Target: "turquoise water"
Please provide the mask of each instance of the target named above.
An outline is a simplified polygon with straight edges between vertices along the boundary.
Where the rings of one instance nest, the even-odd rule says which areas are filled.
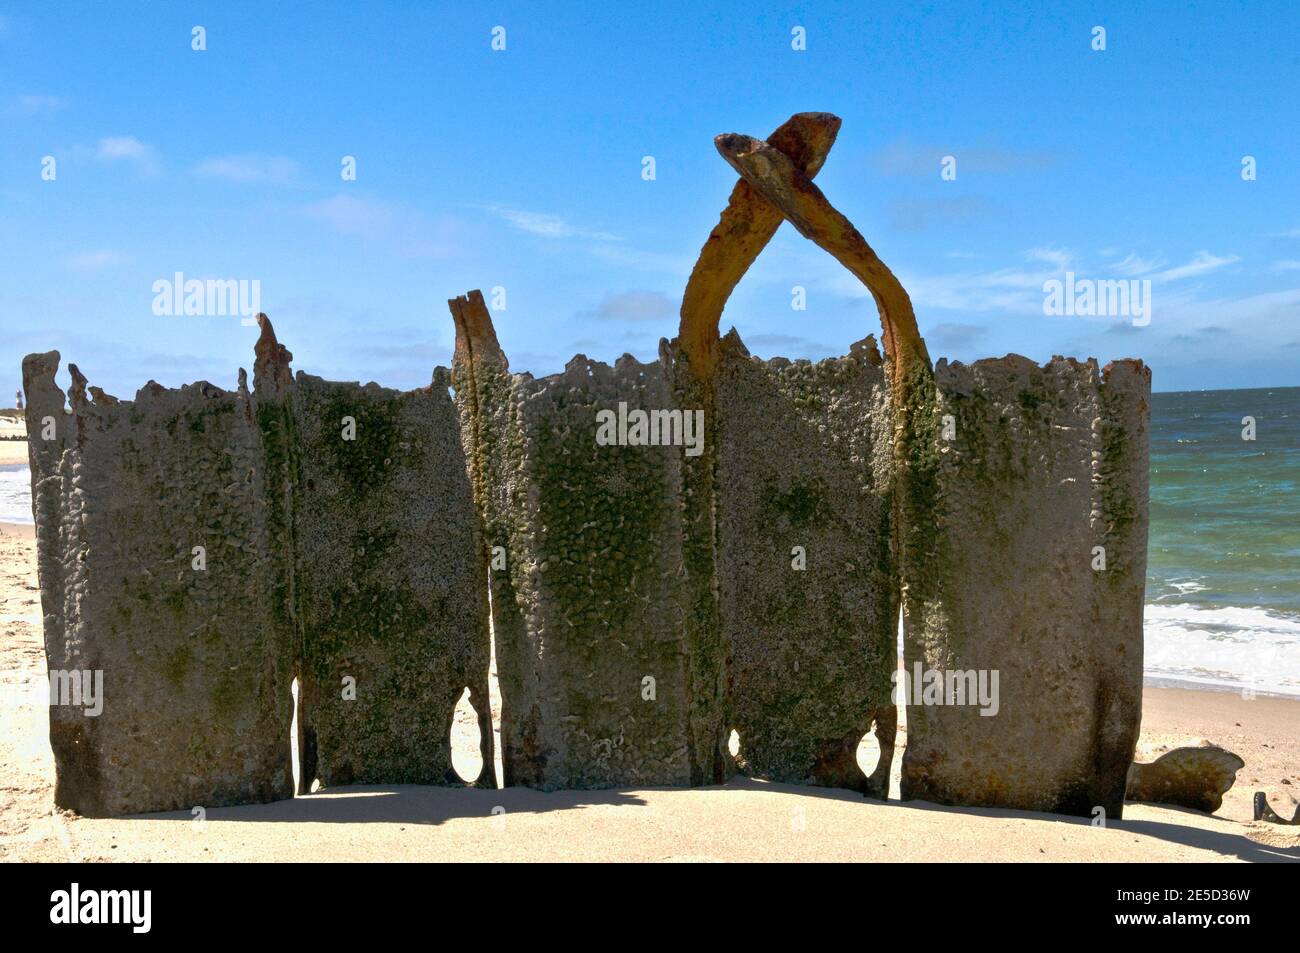
[[[1293,614],[1300,611],[1300,388],[1155,394],[1153,398],[1151,444],[1151,529],[1149,553],[1148,599],[1156,603],[1181,600],[1204,606],[1254,605]],[[1242,419],[1248,415],[1256,420],[1256,440],[1242,440]]]
[[[1300,420],[1300,388],[1157,393],[1152,402],[1151,437],[1150,541],[1145,624],[1147,675],[1228,688],[1300,694]],[[31,522],[30,476],[26,465],[0,466],[0,520]],[[1242,440],[1242,417],[1256,420],[1256,440]]]
[[[1155,394],[1152,401],[1150,519],[1146,625],[1148,673],[1214,684],[1300,694],[1300,404],[1300,387]],[[1243,440],[1243,417],[1255,418],[1255,440]]]

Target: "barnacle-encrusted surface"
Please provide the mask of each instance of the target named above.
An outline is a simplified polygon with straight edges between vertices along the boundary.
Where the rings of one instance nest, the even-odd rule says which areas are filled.
[[[603,410],[672,408],[671,395],[660,364],[640,364],[627,355],[613,367],[578,356],[560,374],[541,379],[507,373],[503,362],[481,362],[472,386],[480,420],[482,477],[487,509],[487,545],[503,547],[490,574],[501,692],[511,699],[509,719],[503,718],[503,753],[508,781],[545,788],[688,784],[690,780],[686,657],[683,639],[685,606],[681,544],[682,446],[599,445],[596,414]],[[470,400],[471,385],[458,379],[457,399]]]
[[[1095,362],[1055,358],[1044,367],[1016,355],[966,365],[942,361],[935,367],[933,403],[911,447],[913,478],[926,496],[909,509],[904,563],[906,668],[999,673],[997,715],[984,716],[979,705],[909,705],[902,795],[947,803],[1002,806],[1090,816],[1096,806],[1120,817],[1126,777],[1139,729],[1142,663],[1142,606],[1145,577],[1149,372],[1139,361],[1118,361],[1102,372]],[[1094,568],[1095,547],[1104,547],[1105,569]]]
[[[891,530],[893,427],[887,378],[873,339],[855,344],[848,356],[815,362],[752,358],[734,331],[722,340],[717,370],[719,467],[717,477],[720,617],[730,660],[727,679],[731,726],[740,734],[740,763],[749,774],[777,781],[846,787],[885,796],[896,727],[889,678],[895,667],[898,607]],[[856,764],[857,747],[875,720],[882,757],[870,780]]]
[[[461,444],[458,418],[441,369],[429,389],[402,392],[377,386],[327,381],[299,372],[291,392],[299,465],[295,519],[297,591],[303,638],[302,720],[305,736],[304,778],[315,774],[325,786],[352,783],[461,783],[451,764],[449,732],[455,704],[467,686],[479,719],[482,779],[492,779],[492,735],[487,688],[488,648],[484,573],[474,505]]]
[[[690,768],[692,785],[722,783],[738,770],[728,748],[730,729],[729,700],[726,682],[726,647],[723,636],[718,596],[717,471],[719,453],[716,390],[712,371],[702,377],[689,351],[680,340],[661,342],[660,354],[677,408],[699,409],[704,421],[702,453],[682,456],[682,485],[681,536],[685,610],[684,639],[686,659]],[[711,369],[717,356],[714,347],[706,360]]]
[[[895,731],[889,687],[900,582],[908,667],[999,678],[992,706],[911,698],[902,794],[936,801],[1118,816],[1139,725],[1150,373],[1141,363],[1054,360],[1042,368],[1021,357],[932,367],[906,291],[857,231],[812,182],[840,126],[834,115],[796,114],[765,142],[730,133],[714,142],[741,177],[683,295],[681,332],[650,365],[625,356],[612,367],[579,356],[554,377],[511,374],[479,291],[450,302],[456,329],[454,372],[413,393],[291,376],[290,357],[262,315],[253,395],[200,384],[170,392],[152,383],[125,404],[90,387],[74,368],[70,415],[54,379],[57,352],[24,361],[42,595],[50,669],[103,669],[107,699],[98,720],[70,708],[51,709],[59,804],[94,814],[259,800],[288,794],[289,679],[301,672],[301,782],[454,782],[447,739],[455,699],[468,686],[478,715],[486,784],[493,758],[487,699],[488,598],[499,656],[504,782],[546,788],[720,783],[737,768],[724,743],[732,727],[741,735],[741,767],[759,777],[884,793]],[[881,311],[888,364],[870,341],[820,363],[754,360],[735,335],[721,342],[716,331],[727,297],[784,218],[864,282]],[[703,415],[702,446],[597,440],[600,412]],[[883,757],[870,779],[856,767],[856,744],[874,722]],[[207,569],[191,569],[192,546],[206,547]]]
[[[70,414],[54,378],[60,355],[52,352],[27,357],[24,371],[47,657],[52,672],[103,672],[102,713],[92,717],[83,706],[51,706],[51,741],[56,761],[56,805],[94,816],[264,801],[292,795],[289,734],[291,716],[292,634],[275,608],[276,586],[263,475],[263,449],[248,391],[227,392],[203,382],[170,391],[150,382],[130,401],[118,401],[96,390],[93,403],[74,365]],[[195,547],[201,547],[206,568],[195,568]]]

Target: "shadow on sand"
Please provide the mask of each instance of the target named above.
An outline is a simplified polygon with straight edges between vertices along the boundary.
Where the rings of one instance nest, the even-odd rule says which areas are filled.
[[[544,792],[518,787],[499,790],[415,785],[360,785],[337,787],[294,798],[262,804],[206,808],[206,819],[216,821],[287,823],[400,823],[438,825],[452,819],[490,817],[498,807],[512,814],[576,810],[591,806],[642,806],[646,802],[635,795],[617,789]],[[128,815],[125,819],[193,821],[192,812],[186,811]]]
[[[1090,827],[1091,819],[995,808],[952,807],[921,801],[881,801],[865,799],[853,791],[779,784],[738,777],[721,786],[687,789],[614,789],[544,792],[526,788],[482,789],[408,785],[384,786],[347,786],[267,804],[207,809],[207,820],[228,822],[313,823],[438,825],[457,818],[489,818],[499,808],[510,814],[539,814],[596,807],[643,807],[647,802],[638,794],[658,790],[706,794],[710,791],[729,790],[857,803],[869,810],[936,813],[972,818],[1015,819],[1080,827]],[[1206,829],[1205,814],[1163,806],[1171,814],[1188,816],[1188,825],[1152,820],[1111,820],[1109,828],[1252,862],[1300,862],[1300,847],[1270,847],[1247,839],[1244,825],[1236,825],[1241,831]],[[192,822],[190,811],[131,815],[132,820],[168,820]]]

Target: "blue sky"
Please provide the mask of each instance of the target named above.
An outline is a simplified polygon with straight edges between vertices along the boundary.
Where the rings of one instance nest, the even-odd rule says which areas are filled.
[[[766,134],[797,110],[834,111],[845,124],[818,183],[905,282],[933,356],[968,360],[1007,353],[1146,358],[1158,390],[1300,384],[1300,5],[1279,3],[1013,4],[751,4],[504,4],[0,4],[0,362],[14,391],[23,354],[55,347],[109,392],[128,398],[150,377],[171,386],[201,378],[231,387],[239,366],[250,367],[255,330],[228,316],[155,316],[153,282],[173,276],[260,281],[262,303],[302,371],[414,388],[451,357],[452,327],[444,301],[471,288],[505,287],[507,308],[493,316],[514,369],[552,373],[578,351],[610,361],[626,350],[646,360],[676,329],[681,288],[736,178],[712,147],[715,133]],[[785,225],[742,283],[724,315],[757,354],[815,358],[838,354],[879,324],[869,296],[842,268]],[[1152,322],[1043,315],[1043,283],[1068,271],[1093,279],[1152,279]],[[356,156],[357,181],[340,179],[342,156]],[[940,178],[941,156],[957,158],[957,179]],[[1242,181],[1242,156],[1255,156],[1257,180]],[[792,27],[806,28],[807,50],[791,50]],[[793,286],[806,288],[807,310],[791,310]],[[1106,27],[1106,51],[1091,49],[1093,26]],[[491,29],[506,27],[506,50],[491,50]],[[43,156],[56,157],[56,180],[41,180]],[[193,26],[205,27],[207,50],[191,50]],[[645,155],[655,157],[655,180],[642,179]]]

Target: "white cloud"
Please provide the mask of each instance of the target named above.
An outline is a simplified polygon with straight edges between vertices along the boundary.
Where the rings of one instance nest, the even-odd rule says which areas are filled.
[[[76,271],[96,271],[126,261],[126,256],[119,252],[105,249],[100,249],[73,254],[65,259],[66,267]]]
[[[1165,258],[1142,258],[1134,253],[1129,253],[1123,260],[1106,266],[1124,277],[1131,277],[1146,274],[1165,265]]]
[[[11,99],[5,111],[10,115],[24,117],[46,117],[54,114],[66,106],[66,101],[60,97],[49,95],[18,95]]]
[[[286,184],[296,180],[300,170],[298,163],[288,157],[250,154],[206,158],[194,168],[195,174],[242,183],[259,183]]]
[[[1300,270],[1300,260],[1280,260],[1273,263],[1271,270],[1279,272]]]
[[[342,234],[354,235],[371,240],[381,238],[391,230],[396,217],[393,207],[378,200],[341,194],[328,199],[310,204],[305,209],[307,215],[329,225]]]
[[[1205,316],[1212,315],[1215,323],[1233,329],[1233,342],[1238,345],[1249,343],[1257,348],[1268,349],[1270,341],[1275,341],[1284,334],[1295,334],[1297,310],[1300,306],[1300,287],[1286,290],[1249,295],[1242,297],[1201,300],[1180,303],[1179,315],[1185,318],[1188,327],[1209,319]]]
[[[97,152],[100,158],[109,160],[128,159],[143,159],[151,153],[151,148],[133,136],[104,137],[99,141]]]
[[[943,322],[924,330],[927,340],[935,342],[947,350],[969,348],[988,334],[987,326],[958,322]]]
[[[666,253],[636,249],[613,243],[595,243],[585,247],[585,252],[599,261],[624,269],[636,270],[649,273],[674,275],[683,280],[692,270],[696,256],[680,253]]]
[[[659,320],[676,313],[678,307],[665,295],[659,292],[635,290],[618,294],[607,295],[590,315],[598,319],[628,321]]]
[[[610,233],[580,229],[558,215],[521,210],[504,206],[493,205],[485,207],[489,213],[522,231],[542,237],[556,239],[578,238],[602,241],[620,241],[619,237]]]
[[[1239,261],[1239,256],[1231,255],[1224,257],[1216,256],[1203,249],[1195,255],[1192,260],[1182,265],[1160,272],[1153,276],[1154,280],[1165,282],[1174,281],[1207,273],[1229,264]]]
[[[900,278],[918,310],[939,309],[975,312],[995,312],[1028,314],[1041,313],[1044,283],[1060,273],[1057,269],[1031,270],[1005,268],[989,272],[961,272],[938,275],[900,274]],[[867,294],[859,283],[860,294]]]
[[[939,176],[941,159],[950,155],[957,160],[957,172],[1005,173],[1044,168],[1055,163],[1055,157],[1049,153],[1011,150],[998,147],[961,147],[914,144],[904,138],[888,144],[873,155],[874,163],[881,172],[888,175]]]
[[[775,333],[761,333],[747,334],[741,333],[741,340],[750,352],[757,355],[778,355],[794,359],[818,360],[836,353],[836,349],[828,345],[804,336]]]
[[[452,258],[465,253],[464,221],[452,216],[430,217],[415,209],[363,195],[339,194],[333,197],[303,206],[301,211],[309,217],[328,225],[340,234],[358,237],[366,241],[385,241],[394,254],[413,259],[439,259]]]
[[[1058,270],[1064,270],[1074,258],[1074,254],[1066,250],[1049,247],[1039,247],[1030,249],[1026,253],[1026,260],[1032,262],[1037,261],[1055,265]]]
[[[99,160],[112,162],[125,161],[133,163],[141,175],[152,175],[156,173],[158,165],[154,148],[132,136],[114,136],[99,139],[94,154]]]
[[[962,196],[953,198],[915,198],[890,200],[885,207],[888,229],[902,232],[917,232],[936,226],[952,226],[969,224],[987,217],[991,209],[990,204],[978,196]]]

